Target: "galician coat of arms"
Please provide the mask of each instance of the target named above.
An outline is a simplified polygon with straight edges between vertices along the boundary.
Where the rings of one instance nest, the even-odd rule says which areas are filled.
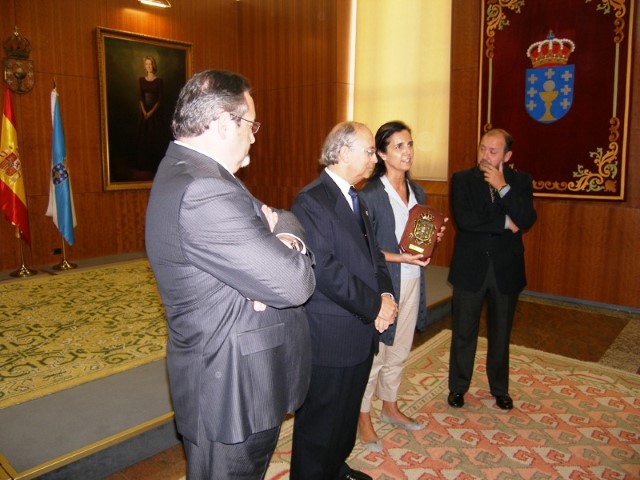
[[[533,43],[527,50],[527,56],[531,61],[534,68],[527,69],[525,87],[525,108],[528,114],[535,120],[542,123],[552,123],[563,117],[570,110],[573,100],[575,70],[574,65],[568,65],[569,56],[575,49],[575,43],[568,39],[557,39],[551,31],[545,40]]]

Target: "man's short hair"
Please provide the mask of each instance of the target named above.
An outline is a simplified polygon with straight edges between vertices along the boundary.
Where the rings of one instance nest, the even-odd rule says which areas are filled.
[[[250,91],[251,86],[248,80],[240,74],[223,70],[207,70],[198,73],[191,77],[181,90],[177,101],[172,120],[172,130],[175,138],[200,136],[208,128],[211,122],[219,118],[225,111],[242,117],[249,109],[244,94]]]
[[[349,121],[336,124],[326,138],[322,150],[321,156],[319,160],[320,164],[327,166],[337,164],[339,151],[343,146],[351,147],[359,129],[367,126],[358,122]]]
[[[501,128],[494,128],[489,130],[483,134],[481,139],[487,136],[502,135],[505,141],[505,145],[504,154],[505,154],[512,150],[513,139],[511,135],[505,130]]]

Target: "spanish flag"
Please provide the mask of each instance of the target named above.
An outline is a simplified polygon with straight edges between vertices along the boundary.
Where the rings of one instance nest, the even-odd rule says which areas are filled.
[[[5,84],[4,103],[0,144],[0,205],[6,219],[18,229],[26,243],[30,245],[30,235],[25,191],[17,142],[17,136],[9,88]]]

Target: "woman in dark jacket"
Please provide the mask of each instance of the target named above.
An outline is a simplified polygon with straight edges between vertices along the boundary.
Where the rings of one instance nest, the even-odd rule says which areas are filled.
[[[375,231],[377,242],[383,253],[391,276],[399,308],[398,321],[380,336],[380,349],[374,360],[367,387],[362,401],[359,422],[360,440],[367,449],[376,452],[383,452],[383,447],[373,427],[370,414],[372,398],[375,392],[383,402],[380,420],[408,430],[419,430],[424,428],[423,424],[405,415],[398,409],[398,392],[403,370],[403,364],[410,351],[416,326],[424,330],[427,320],[424,268],[431,260],[422,258],[420,254],[401,253],[398,244],[408,218],[410,209],[417,204],[425,204],[425,191],[409,179],[409,173],[414,157],[413,141],[409,127],[400,121],[392,121],[381,126],[375,135],[377,163],[371,176],[360,193],[365,202]]]

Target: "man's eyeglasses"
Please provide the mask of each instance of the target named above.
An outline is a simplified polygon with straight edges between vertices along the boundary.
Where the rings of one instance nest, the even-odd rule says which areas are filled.
[[[251,124],[251,130],[254,135],[259,131],[261,124],[260,122],[252,121],[231,113],[230,115],[240,120],[243,120]]]
[[[376,150],[375,148],[361,148],[359,149],[355,147],[351,147],[350,146],[351,150],[356,150],[361,151],[366,153],[371,157],[375,156]]]

